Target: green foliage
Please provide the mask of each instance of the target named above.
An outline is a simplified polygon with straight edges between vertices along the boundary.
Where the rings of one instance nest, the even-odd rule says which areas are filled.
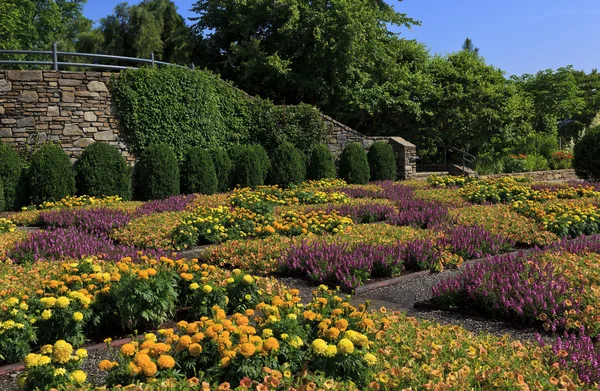
[[[578,177],[591,180],[600,180],[600,127],[587,132],[575,146],[572,164]]]
[[[525,160],[525,171],[539,171],[548,170],[549,168],[548,159],[547,161],[546,157],[539,154],[534,153],[527,156]]]
[[[32,203],[37,205],[47,201],[57,201],[67,196],[75,194],[75,178],[71,163],[69,158],[63,150],[58,145],[50,144],[46,144],[36,151],[32,157],[29,170],[29,191]]]
[[[78,194],[82,195],[97,196],[108,196],[117,195],[126,200],[131,199],[131,170],[124,158],[116,147],[103,142],[96,142],[85,148],[81,156],[74,167],[75,171]]]
[[[194,147],[219,148],[256,142],[270,149],[286,141],[291,142],[304,150],[309,150],[324,137],[325,125],[318,110],[308,105],[278,107],[269,101],[251,98],[227,82],[208,72],[169,67],[165,68],[144,68],[137,70],[127,70],[111,82],[111,90],[115,100],[123,137],[135,155],[154,143],[167,141],[175,150],[177,156],[181,161],[187,150]]]
[[[307,175],[308,179],[315,180],[326,178],[335,178],[336,174],[335,163],[334,165],[333,156],[326,144],[319,144],[314,146],[311,152],[309,161],[307,167]]]
[[[0,182],[3,183],[5,203],[5,208],[8,210],[17,210],[22,206],[24,199],[24,187],[25,183],[23,163],[17,153],[8,145],[0,142]]]
[[[255,144],[250,147],[253,151],[253,153],[257,156],[259,163],[258,170],[260,173],[262,179],[260,181],[264,184],[271,168],[271,163],[267,151],[261,145]]]
[[[347,182],[351,184],[365,184],[369,182],[370,174],[369,164],[367,158],[367,156],[362,146],[357,142],[347,144],[340,155],[339,166],[339,177]]]
[[[226,151],[222,149],[212,149],[208,152],[210,152],[213,162],[218,183],[217,190],[220,192],[225,192],[229,187],[230,180],[230,176],[233,166],[232,161]]]
[[[290,143],[284,143],[274,150],[271,160],[271,169],[269,177],[271,183],[284,187],[288,187],[292,184],[298,184],[304,181],[306,176],[306,169],[302,152]]]
[[[181,168],[181,187],[184,194],[202,193],[203,194],[213,194],[217,192],[218,185],[218,181],[214,163],[209,152],[201,148],[197,147],[189,150],[186,155]]]
[[[527,171],[526,166],[526,160],[528,158],[524,155],[511,155],[504,158],[502,166],[503,166],[503,172],[509,173],[522,172]]]
[[[551,158],[553,153],[557,152],[559,148],[558,139],[556,133],[551,134],[539,133],[533,133],[525,139],[525,141],[519,152],[529,155],[534,154],[538,154],[542,156],[547,159]]]
[[[137,167],[137,184],[136,193],[138,198],[142,200],[163,199],[180,193],[180,175],[177,160],[172,148],[166,144],[154,144],[147,148],[140,156]]]
[[[6,206],[5,196],[4,191],[4,186],[2,181],[0,181],[0,212],[4,211]]]
[[[230,155],[233,162],[233,167],[230,179],[230,188],[241,187],[255,187],[264,184],[265,177],[266,173],[263,171],[265,162],[262,159],[259,150],[253,146],[239,146],[230,149]]]
[[[397,168],[396,163],[396,157],[391,145],[385,142],[375,142],[371,147],[367,155],[369,164],[371,180],[375,181],[392,180],[396,180],[396,172]]]

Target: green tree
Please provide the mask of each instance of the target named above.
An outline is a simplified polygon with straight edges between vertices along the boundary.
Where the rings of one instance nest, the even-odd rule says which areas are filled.
[[[187,63],[192,49],[191,33],[182,16],[178,14],[177,8],[172,0],[144,0],[140,4],[129,6],[126,2],[120,3],[116,6],[112,14],[101,19],[99,27],[91,32],[85,35],[81,42],[80,48],[98,52],[104,52],[109,54],[125,56],[149,58],[151,52],[154,52],[155,59],[175,63]]]
[[[462,50],[470,53],[479,54],[479,48],[474,45],[472,40],[468,37],[467,37],[464,42],[462,46]]]

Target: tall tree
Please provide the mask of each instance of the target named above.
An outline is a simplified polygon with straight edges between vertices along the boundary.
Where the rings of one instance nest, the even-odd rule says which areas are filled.
[[[479,54],[479,48],[474,46],[473,41],[468,37],[467,37],[464,42],[462,46],[462,50],[468,52],[476,54]]]

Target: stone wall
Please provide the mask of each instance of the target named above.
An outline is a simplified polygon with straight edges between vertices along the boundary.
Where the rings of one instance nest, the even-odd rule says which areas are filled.
[[[115,145],[130,162],[134,159],[120,140],[117,121],[111,109],[111,99],[107,86],[112,73],[100,72],[76,72],[41,70],[26,71],[10,70],[0,70],[0,139],[18,149],[26,150],[46,141],[59,143],[72,160],[76,159],[85,147],[96,141],[103,141]]]
[[[562,170],[558,170],[536,171],[531,172],[511,173],[489,175],[485,176],[481,176],[480,178],[487,178],[510,177],[515,177],[526,176],[531,178],[535,181],[562,181],[577,180],[578,178],[573,169],[564,169]]]
[[[322,115],[328,131],[327,136],[325,141],[329,148],[337,159],[346,144],[353,142],[359,142],[367,151],[375,141],[384,141],[390,143],[395,153],[397,161],[397,175],[398,179],[413,179],[416,175],[416,146],[400,137],[372,136],[366,136],[355,130],[325,115]]]

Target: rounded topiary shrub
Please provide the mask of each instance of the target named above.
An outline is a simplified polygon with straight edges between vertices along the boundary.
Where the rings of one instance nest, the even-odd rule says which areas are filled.
[[[6,206],[5,200],[4,187],[3,183],[4,182],[0,181],[0,212],[4,211]]]
[[[264,184],[265,175],[262,170],[264,162],[261,158],[255,147],[239,146],[238,147],[234,147],[231,154],[233,162],[233,168],[231,174],[230,188],[241,187],[254,187]]]
[[[270,170],[271,166],[270,160],[267,152],[263,146],[257,144],[250,147],[256,155],[259,161],[259,166],[260,172],[262,176],[262,183],[264,183]]]
[[[374,181],[391,180],[396,180],[396,158],[391,145],[385,142],[375,142],[371,147],[367,155],[370,171],[370,179]]]
[[[209,152],[199,147],[196,147],[189,150],[186,154],[181,167],[181,189],[184,194],[202,193],[203,194],[213,194],[217,192],[218,182],[214,164],[211,156]]]
[[[3,185],[4,190],[5,208],[7,210],[17,210],[26,203],[25,196],[25,182],[23,164],[22,160],[14,150],[10,146],[0,142],[0,181]]]
[[[287,187],[292,184],[298,184],[305,180],[306,174],[306,169],[303,155],[301,151],[290,143],[283,143],[274,150],[271,161],[271,170],[269,176],[271,183],[285,187]]]
[[[153,144],[143,151],[138,162],[136,180],[137,180],[136,193],[136,197],[142,200],[163,199],[180,193],[180,176],[177,159],[173,150],[168,144]]]
[[[96,142],[85,148],[81,156],[75,165],[76,184],[77,190],[79,195],[100,196],[111,196],[116,195],[121,197],[126,200],[131,199],[131,170],[124,158],[116,147],[103,142]]]
[[[318,144],[312,149],[308,163],[307,174],[308,179],[317,180],[325,178],[335,178],[336,172],[333,156],[327,146],[323,144]]]
[[[220,192],[224,192],[228,190],[230,181],[230,176],[233,165],[232,161],[228,155],[227,151],[220,149],[213,149],[209,151],[213,162],[217,179],[217,190]]]
[[[363,148],[359,143],[354,142],[346,145],[340,156],[339,165],[339,177],[351,184],[364,184],[368,183],[370,176],[369,164],[368,163],[367,156]]]
[[[46,201],[58,201],[65,197],[75,194],[75,177],[70,159],[67,155],[58,145],[50,144],[46,144],[33,154],[29,170],[29,190],[32,204],[40,204]]]
[[[600,180],[600,126],[588,131],[588,133],[574,146],[572,165],[578,177],[591,180]]]

